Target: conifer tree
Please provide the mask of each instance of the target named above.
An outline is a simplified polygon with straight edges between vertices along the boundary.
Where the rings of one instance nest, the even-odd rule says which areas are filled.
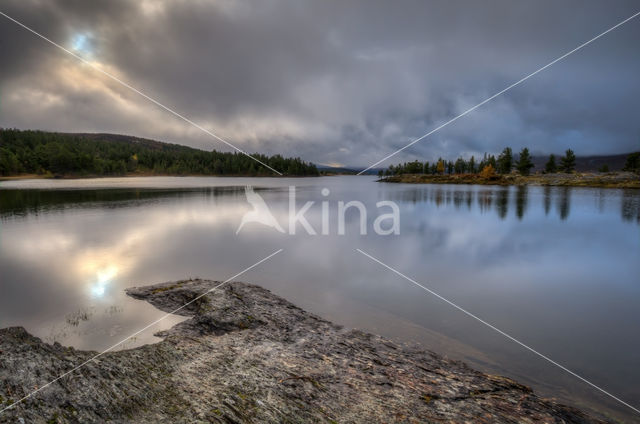
[[[498,172],[502,174],[506,174],[510,173],[512,169],[513,163],[512,149],[510,147],[506,147],[500,155],[499,155],[497,163],[498,167]]]
[[[551,154],[546,164],[545,165],[545,173],[554,173],[557,171],[557,167],[556,163],[555,156],[554,154]]]
[[[534,167],[528,148],[524,147],[521,151],[517,162],[516,167],[520,173],[520,174],[525,176],[530,174],[530,170]]]
[[[563,172],[568,173],[570,173],[575,170],[575,166],[576,158],[574,153],[571,149],[567,149],[565,153],[565,156],[561,158],[561,164],[560,166]]]

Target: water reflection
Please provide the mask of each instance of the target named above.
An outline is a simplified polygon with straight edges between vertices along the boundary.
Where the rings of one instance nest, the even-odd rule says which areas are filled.
[[[226,279],[278,248],[285,248],[282,256],[242,276],[243,280],[258,283],[313,312],[343,324],[419,342],[442,353],[468,361],[491,372],[511,375],[548,395],[618,410],[581,383],[530,357],[516,345],[476,325],[465,316],[366,261],[354,250],[360,247],[497,326],[525,340],[539,350],[629,400],[640,397],[640,358],[634,354],[640,347],[635,326],[640,321],[638,275],[640,196],[638,191],[536,187],[458,186],[378,184],[367,177],[329,177],[313,179],[130,179],[120,183],[146,186],[85,191],[67,181],[64,190],[0,190],[0,326],[21,325],[44,339],[96,350],[107,347],[162,315],[156,308],[124,296],[125,287],[193,277]],[[297,184],[298,208],[307,201],[316,202],[306,219],[318,231],[322,224],[320,201],[360,200],[373,212],[377,201],[394,199],[401,209],[401,236],[360,235],[357,213],[346,216],[346,236],[337,237],[335,226],[328,236],[309,236],[301,229],[294,237],[254,223],[247,224],[240,234],[235,234],[243,214],[252,208],[245,201],[244,185],[251,184],[259,191],[278,221],[285,227],[288,210],[288,185]],[[128,343],[133,346],[155,341],[152,332]],[[369,213],[366,228],[371,228],[376,215]],[[167,186],[153,188],[154,181],[164,181]],[[324,187],[331,188],[328,198],[320,194]],[[335,210],[331,209],[332,226],[336,221]],[[170,185],[188,183],[183,189]]]
[[[222,196],[230,196],[238,200],[244,199],[244,187],[221,187],[203,188],[170,189],[64,190],[1,190],[0,218],[25,216],[31,213],[42,213],[68,208],[111,208],[141,206],[169,198],[181,199],[199,196],[212,199]],[[510,208],[515,208],[515,216],[521,219],[526,215],[529,202],[528,186],[506,187],[477,187],[471,188],[444,186],[433,186],[428,188],[423,188],[399,191],[391,196],[393,200],[415,204],[427,201],[439,206],[453,205],[456,210],[465,207],[471,211],[476,204],[481,212],[488,212],[494,210],[501,219],[507,219]],[[545,215],[549,214],[554,204],[561,219],[568,219],[571,209],[571,194],[573,189],[569,187],[547,187],[543,188],[542,202]],[[623,190],[622,218],[628,221],[637,221],[640,214],[637,190]],[[597,189],[598,209],[602,212],[607,200],[607,189]]]
[[[435,186],[403,188],[396,193],[390,193],[394,201],[414,203],[427,202],[433,204],[437,207],[452,207],[459,211],[464,205],[470,212],[476,207],[479,212],[483,213],[495,212],[500,219],[507,219],[512,207],[515,215],[520,221],[526,217],[531,201],[540,198],[544,214],[548,216],[554,206],[557,212],[557,216],[562,220],[568,219],[571,212],[571,196],[574,191],[579,190],[597,199],[597,208],[600,213],[606,213],[605,209],[613,199],[616,203],[621,200],[621,216],[623,220],[631,222],[640,222],[640,206],[639,202],[640,190],[628,190],[592,189],[565,187],[536,187],[532,188],[528,186],[506,187],[493,187],[479,186],[475,187],[461,186]],[[536,190],[536,195],[531,197],[530,190]]]
[[[551,208],[552,197],[551,192],[551,187],[545,185],[544,190],[543,198],[544,204],[544,208],[545,216],[548,215]]]
[[[564,220],[568,218],[570,210],[570,196],[571,190],[568,186],[559,188],[558,203],[558,208],[560,219]]]
[[[509,197],[508,199],[509,193],[507,189],[502,189],[497,192],[496,208],[498,215],[501,219],[505,219],[507,215],[508,211]],[[489,197],[492,197],[492,194],[489,194]]]
[[[640,197],[638,194],[638,190],[624,190],[622,199],[621,208],[621,212],[623,220],[630,222],[634,221],[640,225]]]
[[[217,187],[180,190],[62,190],[0,190],[0,218],[3,223],[0,241],[0,262],[3,296],[0,300],[0,325],[23,325],[48,341],[74,345],[80,348],[100,349],[111,345],[128,332],[132,332],[144,322],[152,321],[161,315],[160,311],[125,297],[123,289],[134,284],[128,279],[144,259],[156,253],[155,244],[172,245],[167,238],[191,226],[224,227],[245,210],[242,206],[233,206],[244,200],[244,187]],[[127,347],[157,341],[151,331],[137,339],[128,341]],[[206,206],[198,208],[184,207],[185,202],[203,198]],[[157,330],[170,327],[184,318],[171,317],[158,326]],[[109,315],[88,313],[95,310],[110,310]],[[116,317],[112,312],[124,306],[123,313]],[[123,210],[123,215],[113,215],[119,210]],[[174,278],[181,278],[192,274],[186,273]]]
[[[527,194],[528,186],[518,186],[516,194],[516,213],[517,217],[521,220],[524,215],[526,210],[528,197]]]
[[[178,199],[198,195],[206,197],[215,197],[226,195],[244,197],[244,191],[243,187],[195,187],[197,188],[149,189],[110,189],[88,190],[78,189],[68,190],[34,189],[26,190],[10,189],[0,191],[0,217],[15,216],[25,216],[29,214],[49,212],[67,208],[85,207],[109,208],[140,206],[165,198],[174,198]]]

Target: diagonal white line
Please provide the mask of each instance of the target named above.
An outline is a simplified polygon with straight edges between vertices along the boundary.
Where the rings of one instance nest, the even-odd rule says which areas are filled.
[[[629,21],[640,15],[640,12],[638,12],[582,44],[526,76],[502,90],[474,106],[466,110],[457,116],[416,139],[368,167],[357,174],[360,175],[383,162],[422,140],[427,137],[452,123],[476,109],[511,89],[558,62],[595,41],[610,32]]]
[[[0,414],[7,410],[12,408],[18,404],[31,397],[40,391],[68,375],[76,371],[92,361],[117,347],[129,339],[137,335],[182,309],[192,303],[222,286],[232,280],[266,261],[277,254],[283,251],[283,249],[279,249],[266,257],[212,288],[172,311],[168,313],[122,340],[103,351],[97,354],[68,371],[59,376],[8,406],[0,410]]]
[[[147,95],[110,73],[100,68],[100,67],[76,54],[15,19],[0,11],[1,15],[32,33],[49,43],[58,48],[99,72],[139,95],[150,101],[156,105],[212,137],[220,141],[240,153],[245,155],[279,175],[283,174],[241,149],[186,117]]]
[[[554,365],[584,382],[615,400],[625,406],[640,414],[640,410],[629,404],[619,398],[596,385],[555,361],[527,345],[501,330],[461,307],[421,284],[397,270],[386,264],[360,249],[356,249],[358,252],[374,261],[403,278],[433,295],[462,312],[502,335]]]

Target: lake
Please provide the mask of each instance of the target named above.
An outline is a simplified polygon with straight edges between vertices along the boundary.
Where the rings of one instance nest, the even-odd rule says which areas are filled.
[[[354,250],[359,248],[636,407],[640,400],[640,191],[607,189],[384,184],[369,175],[310,178],[242,178],[170,177],[0,181],[0,326],[22,326],[45,341],[66,344],[83,349],[106,349],[164,314],[146,303],[126,297],[126,287],[196,277],[225,281],[281,247],[284,251],[236,279],[261,285],[301,307],[337,323],[370,331],[407,343],[415,343],[488,372],[506,375],[535,388],[539,393],[625,420],[638,420],[637,414]],[[251,209],[244,192],[248,184],[261,196],[286,231],[290,186],[295,186],[298,209],[307,201],[314,201],[305,217],[319,234],[310,235],[299,225],[294,236],[257,223],[248,223],[236,234],[243,215]],[[380,201],[394,201],[400,208],[399,235],[377,235],[372,224],[381,211],[375,206]],[[337,202],[358,200],[367,208],[367,234],[361,234],[357,210],[347,212],[344,235],[338,235]],[[173,315],[120,347],[128,348],[159,340],[152,334],[184,319]],[[327,204],[329,235],[322,235],[323,200]]]

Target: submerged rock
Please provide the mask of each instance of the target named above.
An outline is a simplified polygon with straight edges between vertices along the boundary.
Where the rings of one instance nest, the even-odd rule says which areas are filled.
[[[308,313],[259,286],[236,282],[224,285],[189,304],[177,313],[191,318],[160,334],[164,341],[133,349],[106,353],[56,381],[33,396],[0,414],[0,422],[54,423],[59,422],[222,422],[226,423],[275,422],[426,422],[595,423],[600,421],[576,409],[539,398],[530,389],[507,378],[490,375],[471,369],[463,363],[446,359],[432,352],[405,347],[371,334],[346,329]],[[93,357],[96,353],[45,343],[18,327],[0,329],[0,404],[4,407]],[[170,312],[220,284],[212,281],[190,280],[129,289],[129,296],[147,301],[163,311]]]

